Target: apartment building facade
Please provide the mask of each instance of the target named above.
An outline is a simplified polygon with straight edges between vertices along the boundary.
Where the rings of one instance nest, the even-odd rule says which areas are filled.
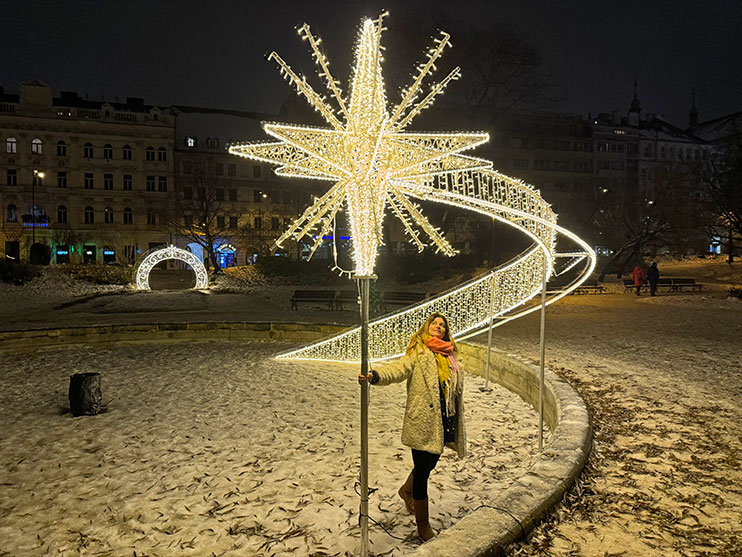
[[[145,105],[141,99],[130,98],[123,102],[90,101],[67,91],[55,98],[48,84],[35,81],[21,84],[17,96],[0,92],[0,206],[3,210],[0,232],[0,255],[7,259],[45,263],[133,261],[137,252],[169,241],[169,233],[162,221],[173,186],[174,118],[171,110]]]

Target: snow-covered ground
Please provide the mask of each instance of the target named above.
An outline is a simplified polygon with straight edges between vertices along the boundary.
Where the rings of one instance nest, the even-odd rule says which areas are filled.
[[[511,556],[557,555],[649,557],[692,556],[739,557],[742,553],[742,300],[726,297],[726,287],[720,284],[704,293],[663,293],[654,298],[624,294],[567,297],[547,310],[547,365],[570,381],[588,402],[595,430],[594,450],[585,473],[552,518],[535,530],[529,541],[511,548]],[[531,316],[496,329],[497,347],[537,360],[538,354],[538,318]],[[694,276],[684,268],[668,270],[678,276]]]
[[[149,540],[148,555],[219,554],[240,543],[234,554],[280,554],[293,544],[316,543],[317,556],[354,547],[357,500],[352,488],[357,467],[356,386],[351,371],[328,365],[278,364],[269,358],[273,347],[252,344],[149,347],[147,361],[131,347],[95,352],[68,351],[31,356],[1,364],[0,543],[29,544],[37,549],[9,551],[8,555],[37,555],[54,545],[70,548],[68,554],[119,554],[105,547],[134,547]],[[613,294],[568,297],[547,309],[547,364],[573,384],[588,402],[595,426],[595,449],[586,472],[553,517],[535,531],[527,543],[510,548],[513,555],[740,556],[742,552],[742,300],[726,296],[729,285],[742,286],[741,265],[728,266],[723,261],[697,260],[683,262],[659,261],[662,276],[692,276],[709,286],[701,293],[661,293],[656,297]],[[356,323],[357,314],[306,308],[290,311],[291,285],[233,283],[208,295],[197,292],[134,292],[125,289],[60,283],[43,277],[21,288],[0,284],[0,329],[164,321],[288,321]],[[534,414],[505,391],[485,400],[475,388],[469,392],[468,418],[475,430],[473,456],[461,462],[446,457],[432,478],[434,525],[447,526],[505,485],[530,459]],[[402,538],[414,532],[413,518],[404,514],[395,493],[410,463],[399,440],[403,388],[372,391],[372,415],[392,421],[372,421],[372,484],[380,488],[372,497],[372,515]],[[104,399],[113,398],[108,414],[76,419],[60,413],[65,404],[67,375],[90,365],[104,371]],[[538,353],[538,316],[529,316],[495,329],[497,347],[536,360]],[[371,537],[377,552],[393,551],[392,539],[376,528]],[[273,488],[247,480],[263,473],[280,483]],[[215,544],[208,551],[189,548],[198,541]],[[414,548],[414,541],[404,541],[399,547]],[[296,494],[277,501],[278,493]],[[259,551],[249,544],[268,543]],[[326,531],[334,523],[340,534]]]
[[[176,556],[241,555],[356,555],[359,548],[358,497],[354,491],[359,465],[358,390],[356,366],[275,361],[271,356],[286,345],[253,342],[238,344],[163,345],[95,350],[62,350],[18,358],[4,358],[0,366],[0,554],[14,557],[44,555]],[[430,479],[431,515],[434,528],[446,528],[503,490],[528,467],[537,450],[537,415],[521,399],[499,386],[491,393],[480,393],[481,379],[470,377],[465,391],[471,456],[459,461],[448,449]],[[414,518],[406,512],[396,492],[411,468],[410,452],[400,443],[404,385],[372,389],[370,411],[370,485],[378,490],[370,498],[370,515],[399,540],[374,525],[369,529],[374,555],[402,555],[418,546]],[[73,418],[66,409],[70,373],[100,370],[106,413],[97,416]]]

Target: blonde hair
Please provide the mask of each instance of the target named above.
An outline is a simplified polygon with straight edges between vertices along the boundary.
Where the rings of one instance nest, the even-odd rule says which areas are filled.
[[[433,312],[425,321],[421,326],[411,337],[405,353],[409,354],[426,346],[426,342],[432,337],[428,332],[431,323],[437,318],[443,319],[445,327],[445,332],[442,340],[450,342],[453,346],[454,351],[457,351],[456,344],[450,336],[450,328],[447,318],[442,314],[438,312]]]

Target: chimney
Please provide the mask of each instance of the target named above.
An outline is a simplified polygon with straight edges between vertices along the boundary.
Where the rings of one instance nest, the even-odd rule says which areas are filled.
[[[20,84],[19,89],[19,98],[21,106],[31,106],[35,108],[48,107],[52,107],[52,92],[51,87],[47,84],[38,80],[32,80]]]

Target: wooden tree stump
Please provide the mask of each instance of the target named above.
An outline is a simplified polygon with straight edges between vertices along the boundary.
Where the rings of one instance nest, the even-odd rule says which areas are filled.
[[[100,413],[102,408],[101,377],[100,373],[95,372],[79,373],[70,376],[69,399],[71,413],[75,416],[88,415],[95,415]]]

